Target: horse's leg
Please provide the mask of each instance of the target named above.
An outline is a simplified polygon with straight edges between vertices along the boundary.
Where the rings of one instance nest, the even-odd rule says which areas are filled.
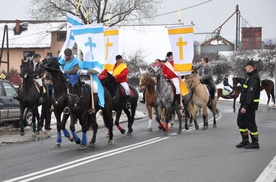
[[[105,125],[108,129],[109,133],[109,137],[108,144],[112,144],[114,143],[113,136],[113,122],[112,111],[111,107],[107,108],[109,107],[105,107],[103,110],[103,118]]]
[[[72,137],[68,131],[65,126],[66,126],[67,121],[70,115],[69,111],[65,111],[64,110],[62,119],[60,123],[60,128],[63,132],[65,137],[68,138],[69,141],[72,142],[74,141],[73,135]],[[70,121],[72,121],[72,118],[70,118]],[[61,113],[60,114],[61,116]]]
[[[181,113],[180,108],[176,108],[175,110],[177,114],[179,122],[179,128],[177,134],[181,134],[182,132],[182,117]]]
[[[115,124],[121,133],[121,134],[125,134],[125,129],[123,129],[120,125],[119,121],[122,111],[122,109],[117,109],[116,112]]]
[[[267,105],[269,105],[270,99],[270,92],[267,90],[265,90],[268,98]]]
[[[158,128],[159,126],[159,129],[163,129],[165,132],[165,128],[161,120],[162,107],[161,109],[161,107],[157,107],[156,112],[156,120],[159,124]]]
[[[168,127],[170,120],[172,110],[171,107],[167,107],[166,110],[166,118],[165,119],[166,123],[165,130],[165,134],[163,135],[167,135],[168,131]]]
[[[87,146],[87,138],[88,122],[88,115],[87,111],[85,111],[80,118],[80,119],[79,123],[80,121],[82,128],[82,139],[80,145],[80,149],[85,149]]]
[[[24,126],[24,122],[25,118],[24,113],[25,107],[21,106],[21,103],[20,106],[20,135],[23,136],[25,135]]]
[[[203,119],[203,126],[202,130],[206,130],[208,127],[208,117],[207,106],[204,106],[203,109],[203,115],[202,113]]]
[[[149,105],[151,104],[146,103],[146,105],[148,113],[148,117],[149,119],[148,124],[147,131],[152,131],[152,106]]]
[[[70,129],[73,136],[73,138],[76,144],[80,144],[81,142],[81,141],[77,134],[75,130],[75,122],[77,118],[76,118],[74,114],[70,113]],[[81,125],[84,123],[80,123]]]
[[[131,106],[131,111],[129,111],[129,109],[124,108],[124,111],[128,119],[128,130],[127,135],[131,135],[131,134],[133,131],[132,127],[133,123],[134,117],[131,116],[134,115],[135,111],[132,109],[136,109],[132,107]]]
[[[96,113],[89,113],[88,116],[88,120],[91,124],[92,125],[93,133],[92,138],[89,144],[89,146],[94,146],[96,141],[96,137],[98,129],[98,125],[96,121]],[[103,118],[104,116],[104,111],[103,113]]]
[[[238,97],[234,96],[233,101],[233,110],[234,114],[236,110],[235,106],[235,103],[237,98]]]

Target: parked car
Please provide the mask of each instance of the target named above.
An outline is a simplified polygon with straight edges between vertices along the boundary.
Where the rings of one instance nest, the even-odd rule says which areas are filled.
[[[16,88],[7,80],[3,79],[0,79],[0,123],[3,122],[16,121],[18,122],[19,121],[20,113],[20,106],[19,101],[14,97],[18,95],[17,94]],[[28,109],[25,113],[24,116],[26,119],[25,127],[27,125],[31,125],[32,121],[32,114],[31,110]]]

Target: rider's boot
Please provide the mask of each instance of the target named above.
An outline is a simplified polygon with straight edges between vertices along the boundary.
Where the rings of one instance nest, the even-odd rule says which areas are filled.
[[[40,86],[40,91],[38,100],[39,104],[42,104],[43,102],[43,86]]]
[[[255,135],[250,134],[251,136],[252,142],[244,146],[245,149],[259,149],[260,147],[258,141],[258,134],[253,134]]]
[[[131,108],[130,99],[130,95],[126,95],[126,108],[129,109]]]

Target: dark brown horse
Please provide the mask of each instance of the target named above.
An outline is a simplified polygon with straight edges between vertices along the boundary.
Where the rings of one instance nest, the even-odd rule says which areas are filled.
[[[148,124],[147,131],[152,131],[152,110],[153,108],[156,109],[155,104],[155,89],[156,81],[148,74],[143,74],[139,76],[139,80],[140,80],[138,88],[139,93],[140,92],[145,92],[145,96],[146,106],[148,113],[148,117],[149,119]]]
[[[267,105],[269,105],[270,99],[272,96],[272,100],[275,106],[275,102],[274,87],[274,83],[273,81],[268,79],[263,79],[265,80],[261,80],[261,86],[260,91],[265,90],[268,98]],[[242,86],[244,84],[246,80],[240,77],[233,77],[233,86],[237,85],[239,82]]]
[[[235,105],[236,100],[239,96],[241,92],[242,88],[241,86],[233,86],[234,93],[230,95],[225,94],[223,93],[223,89],[221,88],[217,89],[217,99],[221,98],[220,97],[224,99],[233,99],[233,112],[237,111],[236,110]]]

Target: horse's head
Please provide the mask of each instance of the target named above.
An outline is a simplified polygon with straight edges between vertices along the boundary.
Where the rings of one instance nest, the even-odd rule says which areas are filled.
[[[138,77],[139,79],[138,91],[140,92],[144,92],[149,83],[149,76],[151,75],[147,74],[143,74]]]
[[[239,84],[243,85],[245,83],[245,79],[242,79],[244,78],[234,76],[232,79],[233,82],[233,86],[237,86]]]
[[[115,82],[115,78],[105,69],[99,74],[98,73],[98,77],[103,86],[107,87]]]
[[[157,63],[155,63],[150,67],[148,71],[149,71],[150,76],[156,77],[160,77],[163,73],[162,71],[163,63],[159,62]]]
[[[23,78],[27,78],[27,77],[32,75],[31,64],[30,65],[30,60],[23,60],[22,58],[20,68],[20,74]]]
[[[55,57],[48,57],[42,60],[42,62],[43,66],[45,70],[50,72],[59,70],[60,72],[60,63],[59,63],[57,58]]]
[[[185,77],[185,81],[190,88],[192,89],[196,87],[196,86],[200,84],[200,81],[197,75],[197,74],[194,73],[190,75],[186,75]]]

